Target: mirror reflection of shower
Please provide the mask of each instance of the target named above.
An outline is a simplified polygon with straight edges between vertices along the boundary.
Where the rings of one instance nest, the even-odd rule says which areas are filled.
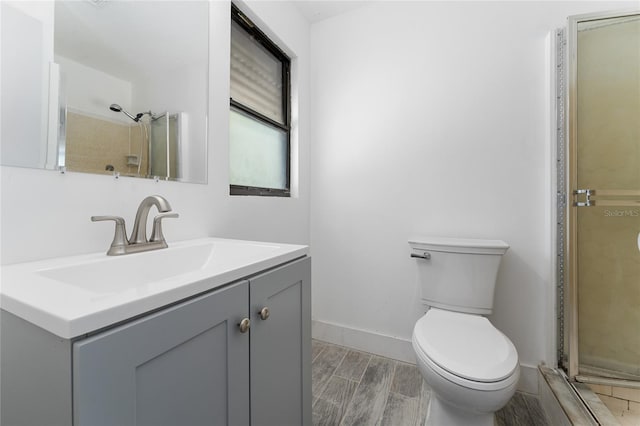
[[[123,108],[118,104],[111,104],[109,108],[112,111],[117,112],[121,112],[138,124],[141,133],[140,152],[138,159],[131,155],[127,155],[127,164],[128,166],[137,164],[137,175],[142,177],[141,170],[143,158],[144,147],[147,146],[147,169],[145,172],[145,176],[150,176],[150,171],[151,145],[149,139],[149,132],[147,128],[147,124],[141,120],[145,115],[148,115],[152,121],[154,117],[151,111],[137,113],[135,116]]]
[[[142,113],[138,113],[135,117],[130,113],[117,104],[111,104],[109,108],[110,108],[111,111],[117,112],[121,112],[130,118],[135,122],[139,122],[140,118],[145,114]]]
[[[140,112],[134,115],[126,110],[118,104],[110,104],[109,109],[115,112],[121,112],[138,124],[141,134],[140,153],[138,159],[133,155],[127,155],[127,165],[137,165],[137,176],[143,176],[141,172],[144,148],[147,147],[146,168],[144,176],[149,177],[162,177],[166,179],[178,177],[178,167],[177,162],[181,136],[185,117],[183,113],[171,114],[167,112],[155,116],[151,111]],[[148,115],[148,120],[143,120],[144,115]]]

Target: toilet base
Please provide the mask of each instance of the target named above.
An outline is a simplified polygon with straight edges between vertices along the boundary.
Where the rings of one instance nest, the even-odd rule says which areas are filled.
[[[425,422],[425,426],[494,426],[495,418],[495,413],[472,413],[464,411],[459,408],[442,401],[432,392],[427,413],[427,417]]]

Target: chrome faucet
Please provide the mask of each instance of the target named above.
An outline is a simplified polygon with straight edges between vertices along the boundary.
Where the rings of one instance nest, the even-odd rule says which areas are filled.
[[[168,201],[164,198],[158,195],[152,195],[143,199],[138,208],[135,216],[134,225],[130,240],[130,244],[138,244],[147,243],[146,229],[148,216],[151,207],[155,205],[160,213],[165,213],[171,211],[171,207]]]
[[[129,239],[127,239],[125,222],[122,217],[112,216],[92,216],[91,221],[103,221],[112,220],[116,223],[114,238],[106,255],[120,255],[158,249],[167,248],[168,246],[163,235],[161,223],[163,218],[176,218],[180,216],[176,213],[170,213],[171,207],[169,203],[164,197],[157,195],[153,195],[145,198],[139,205],[135,218],[133,230]],[[154,219],[152,231],[150,239],[147,238],[146,232],[148,215],[150,210],[155,205],[159,213]]]

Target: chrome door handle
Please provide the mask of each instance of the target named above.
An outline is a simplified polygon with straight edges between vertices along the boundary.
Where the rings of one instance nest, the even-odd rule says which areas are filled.
[[[636,207],[640,206],[640,190],[630,190],[626,189],[622,190],[610,189],[578,189],[573,191],[574,200],[573,205],[577,207],[605,206],[630,207]]]

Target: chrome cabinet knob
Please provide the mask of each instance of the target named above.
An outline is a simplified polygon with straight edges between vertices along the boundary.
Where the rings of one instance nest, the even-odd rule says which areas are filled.
[[[262,320],[266,320],[270,315],[270,311],[268,307],[264,307],[259,311],[259,315]]]
[[[249,330],[250,326],[250,321],[248,318],[244,318],[238,325],[239,329],[241,333],[245,333]]]

